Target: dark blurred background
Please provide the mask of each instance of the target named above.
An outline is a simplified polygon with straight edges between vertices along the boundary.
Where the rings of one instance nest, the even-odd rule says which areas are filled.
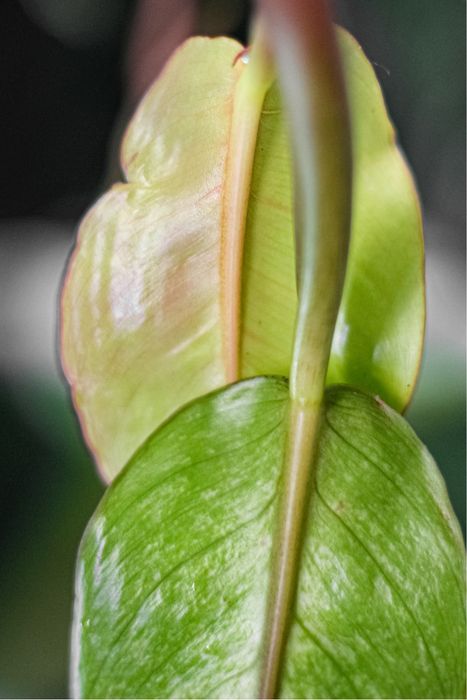
[[[68,641],[72,599],[74,559],[81,534],[103,490],[81,441],[59,368],[56,349],[57,303],[62,272],[80,216],[102,189],[119,176],[116,149],[123,126],[143,91],[176,45],[191,33],[227,34],[246,41],[250,3],[231,0],[145,0],[139,3],[122,0],[0,0],[1,181],[0,210],[0,402],[1,415],[0,470],[0,697],[66,697]],[[404,149],[416,175],[424,208],[426,230],[428,318],[426,351],[421,378],[408,417],[437,460],[445,476],[456,512],[465,528],[465,6],[462,0],[336,0],[336,19],[354,33],[373,62]]]

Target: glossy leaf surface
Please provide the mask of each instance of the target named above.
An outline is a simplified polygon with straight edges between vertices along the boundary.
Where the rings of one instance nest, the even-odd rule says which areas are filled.
[[[221,187],[225,171],[234,84],[237,74],[231,64],[240,46],[229,39],[189,41],[176,53],[155,87],[149,92],[133,120],[124,142],[122,157],[129,184],[116,186],[100,199],[81,224],[77,245],[72,259],[62,301],[62,356],[87,440],[107,478],[112,478],[153,428],[175,409],[175,396],[180,405],[226,382],[221,353],[221,328],[219,307],[222,199]]]
[[[73,637],[73,681],[75,694],[90,697],[257,697],[272,544],[277,522],[276,505],[281,483],[281,470],[288,401],[288,385],[278,378],[258,378],[240,383],[191,403],[150,437],[111,486],[88,527],[80,551]],[[385,404],[345,387],[328,390],[317,468],[299,572],[299,585],[280,686],[280,697],[462,697],[464,685],[463,543],[436,465],[403,419]]]
[[[232,40],[195,38],[182,45],[144,99],[129,128],[121,155],[128,183],[117,185],[94,206],[81,225],[77,246],[69,267],[62,303],[62,358],[86,437],[106,478],[110,481],[153,428],[184,403],[230,381],[226,354],[238,353],[238,378],[264,374],[288,375],[297,301],[292,220],[292,196],[289,148],[276,84],[267,93],[260,117],[244,230],[232,232],[230,192],[245,173],[230,166],[240,153],[232,131],[232,117],[239,80],[249,65],[234,60],[241,46]],[[421,228],[418,205],[411,178],[394,142],[394,136],[373,70],[354,40],[342,32],[340,36],[351,108],[355,161],[352,240],[346,285],[331,355],[329,381],[349,383],[379,395],[400,411],[407,402],[415,383],[423,337],[424,314]],[[225,273],[231,234],[244,241],[241,298],[235,298]],[[233,348],[221,302],[233,296],[239,307],[239,347]]]
[[[351,245],[342,304],[335,332],[328,376],[329,383],[347,383],[381,396],[397,410],[402,410],[412,394],[422,351],[424,327],[424,288],[422,227],[419,207],[412,179],[395,142],[394,130],[388,118],[380,88],[370,64],[353,38],[341,29],[339,35],[351,113],[354,177]],[[288,375],[296,309],[295,269],[293,245],[292,186],[290,155],[277,85],[266,96],[257,142],[245,241],[242,367],[245,377],[268,373]]]

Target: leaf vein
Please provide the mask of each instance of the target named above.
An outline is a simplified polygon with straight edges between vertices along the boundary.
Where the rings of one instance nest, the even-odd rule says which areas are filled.
[[[237,534],[246,527],[260,518],[272,505],[277,495],[277,488],[273,496],[257,514],[242,523],[235,528],[209,543],[180,562],[160,578],[157,583],[151,590],[147,592],[143,601],[135,612],[133,612],[127,621],[122,627],[112,642],[111,647],[115,648],[119,643],[125,633],[129,629],[144,605],[154,594],[163,583],[170,578],[173,574],[181,569],[187,564],[195,559],[199,556],[216,547],[230,537]],[[90,685],[90,693],[92,697],[91,690],[95,690],[98,679],[101,674],[112,659],[111,654],[106,655],[96,673],[93,680]]]
[[[397,585],[386,572],[383,567],[354,531],[345,521],[327,502],[323,497],[317,486],[316,493],[319,499],[330,513],[336,518],[372,561],[390,588],[392,588],[406,612],[412,621],[420,636],[433,669],[438,681],[442,696],[446,694],[439,670],[424,634],[421,626],[403,596]]]

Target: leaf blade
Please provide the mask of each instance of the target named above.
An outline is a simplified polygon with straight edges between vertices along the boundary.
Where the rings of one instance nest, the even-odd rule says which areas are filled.
[[[344,291],[332,347],[327,384],[345,383],[380,396],[398,410],[404,410],[414,390],[423,344],[425,317],[422,224],[419,204],[412,177],[398,148],[379,85],[371,65],[358,44],[348,33],[341,29],[338,34],[347,86],[352,130],[353,190],[351,239]],[[288,374],[292,351],[293,327],[297,305],[293,235],[291,159],[287,146],[287,137],[277,85],[273,85],[266,98],[259,130],[245,240],[243,315],[242,376],[255,376],[262,373]]]
[[[130,184],[116,186],[95,205],[81,224],[76,248],[69,264],[62,297],[62,359],[82,426],[104,476],[110,481],[150,432],[178,406],[227,382],[222,349],[222,316],[219,301],[221,282],[219,261],[221,256],[222,185],[228,156],[233,87],[239,72],[231,66],[240,44],[230,39],[212,40],[198,37],[185,43],[175,54],[159,81],[150,89],[131,123],[123,143],[122,160]]]
[[[125,470],[114,482],[85,538],[80,561],[88,560],[84,578],[83,618],[75,620],[76,631],[82,628],[79,658],[75,658],[74,676],[77,693],[97,697],[120,696],[183,696],[197,692],[209,698],[213,685],[225,683],[225,677],[242,668],[249,669],[258,649],[264,604],[261,599],[270,551],[271,504],[281,462],[281,442],[276,433],[286,410],[283,380],[258,380],[194,403],[158,431],[158,437],[140,449],[136,470],[127,481]],[[130,568],[122,574],[122,585],[112,576],[127,553],[131,559]],[[167,656],[167,665],[159,668],[159,676],[151,677],[156,647],[158,659]],[[219,650],[218,629],[230,625],[223,649]],[[193,574],[193,564],[200,571],[210,571],[209,584]],[[114,608],[115,590],[123,590],[122,608]],[[255,458],[255,467],[245,473],[243,463],[249,455]],[[147,623],[139,637],[138,620],[147,612]],[[158,468],[153,471],[148,451],[158,455]],[[246,671],[248,683],[244,696],[249,697],[253,673]],[[215,452],[206,454],[206,445],[215,441]],[[167,621],[166,634],[160,635],[162,620]],[[127,605],[134,611],[129,624],[127,617]],[[99,551],[102,560],[96,577],[96,564]],[[154,493],[161,507],[152,508]],[[157,611],[161,611],[161,620],[153,625]],[[127,661],[120,664],[123,649]],[[247,553],[255,549],[254,561]],[[133,635],[141,641],[134,647]],[[122,528],[129,536],[122,539]],[[213,585],[213,575],[220,585]],[[180,640],[180,630],[187,635]],[[210,552],[207,543],[215,544]]]
[[[419,201],[412,176],[397,144],[393,127],[388,116],[383,96],[372,66],[351,34],[341,30],[340,38],[349,96],[352,126],[354,169],[353,228],[343,298],[335,333],[327,383],[348,383],[370,393],[379,395],[397,411],[405,410],[414,390],[422,354],[425,324],[423,228]]]
[[[274,499],[278,485],[287,416],[287,386],[281,379],[260,378],[240,383],[190,404],[156,432],[112,485],[88,528],[81,548],[75,616],[74,674],[83,697],[254,697],[259,686],[261,637],[275,523]],[[329,390],[317,472],[318,491],[328,505],[312,499],[295,617],[289,638],[280,697],[414,697],[435,692],[442,697],[462,697],[464,677],[463,544],[442,480],[433,462],[404,420],[381,402],[345,387]],[[367,551],[361,547],[328,507],[350,520]],[[167,570],[172,571],[159,598],[154,587]],[[199,555],[203,546],[223,538],[219,549]],[[439,677],[429,662],[422,636],[436,660]],[[376,468],[360,455],[370,445]],[[410,504],[401,486],[412,486]],[[215,453],[206,453],[208,434]],[[336,428],[351,444],[350,449],[335,432]],[[310,628],[316,645],[302,629]],[[392,487],[384,471],[397,481]]]
[[[326,433],[322,442],[315,493],[312,502],[295,616],[285,664],[286,674],[280,697],[446,697],[462,695],[465,651],[463,640],[463,543],[459,528],[450,508],[445,486],[433,461],[404,420],[382,403],[354,392],[331,389],[327,396]],[[336,688],[336,667],[341,669]],[[311,676],[305,669],[315,669]],[[323,462],[333,467],[324,469]]]
[[[187,210],[180,210],[178,201],[165,200],[163,207],[153,201],[158,199],[150,190],[122,185],[112,190],[100,200],[82,224],[76,254],[87,260],[87,265],[76,265],[67,283],[63,302],[68,308],[62,327],[62,350],[66,358],[66,372],[73,389],[73,397],[90,445],[107,478],[113,478],[138,445],[147,437],[150,425],[160,423],[172,412],[174,391],[184,403],[214,385],[226,382],[222,357],[214,351],[220,346],[218,303],[211,290],[217,275],[216,225],[212,225],[212,205],[206,202],[199,204],[196,211],[189,209],[190,223],[187,228]],[[194,275],[198,280],[196,294],[188,307],[185,294]],[[171,241],[153,233],[159,227]]]
[[[105,478],[111,480],[149,432],[182,404],[230,381],[225,340],[225,300],[230,297],[223,278],[222,210],[233,104],[239,71],[231,65],[240,45],[230,40],[197,38],[181,47],[141,105],[126,135],[121,156],[130,184],[117,186],[85,217],[68,270],[62,298],[62,359],[84,432]],[[328,383],[344,382],[378,394],[400,411],[411,396],[418,369],[424,328],[423,255],[420,217],[413,184],[394,142],[394,136],[372,68],[352,39],[340,33],[353,116],[354,162],[354,219],[347,278],[331,354]],[[289,373],[296,303],[291,180],[287,137],[276,84],[266,94],[256,145],[245,230],[242,282],[239,377]],[[119,324],[114,320],[114,300],[108,289],[117,289]],[[121,224],[117,238],[113,226],[120,216]]]

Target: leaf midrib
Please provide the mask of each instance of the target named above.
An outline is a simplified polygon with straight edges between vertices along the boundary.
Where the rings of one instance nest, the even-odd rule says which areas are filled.
[[[259,50],[253,54],[248,64],[235,59],[233,69],[239,71],[232,98],[231,115],[231,125],[225,165],[225,186],[222,199],[220,248],[221,252],[220,267],[220,293],[222,340],[222,351],[226,383],[231,383],[240,379],[240,353],[242,274],[245,233],[257,138],[263,103],[272,81],[272,75],[263,63],[264,57]]]

